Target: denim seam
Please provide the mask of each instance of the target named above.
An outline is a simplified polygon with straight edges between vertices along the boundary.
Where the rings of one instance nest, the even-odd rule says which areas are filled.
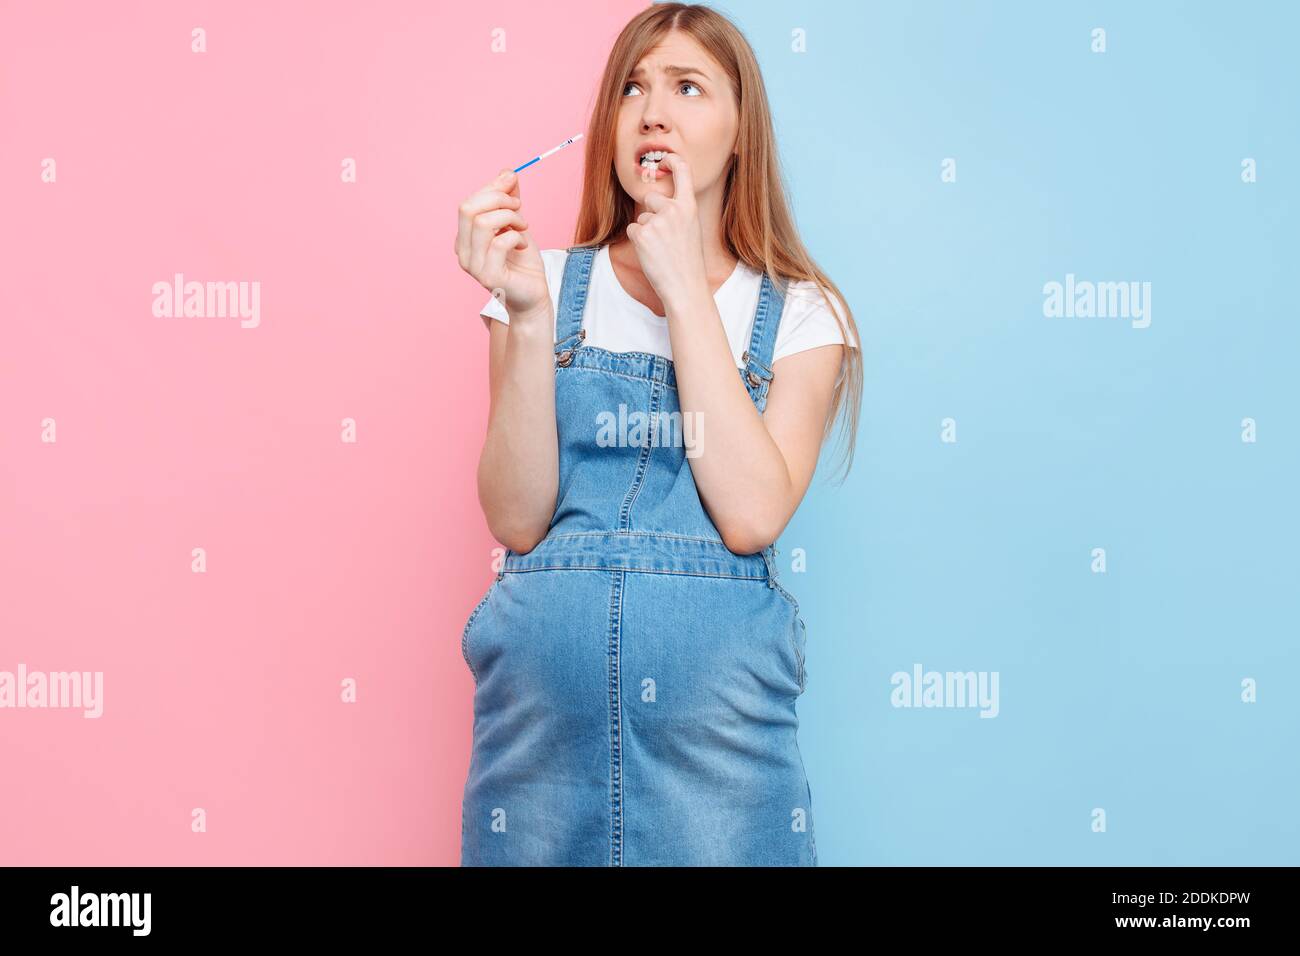
[[[704,577],[743,580],[764,581],[765,577],[761,575],[744,575],[707,572],[662,570],[641,568],[629,568],[605,565],[561,565],[549,566],[505,569],[503,573],[507,574],[528,573],[538,571],[560,570],[581,571],[622,571],[634,573],[668,574],[689,577]]]
[[[470,632],[480,612],[487,602],[496,588],[500,579],[498,578],[492,582],[487,591],[473,610],[463,630],[461,645],[462,655],[477,685],[479,679],[476,671],[470,660],[468,642]]]
[[[806,680],[804,656],[800,651],[794,638],[793,630],[787,636],[797,664],[796,679],[802,694],[806,685]],[[792,594],[785,589],[774,576],[770,580],[773,587],[792,606],[796,619],[796,623],[803,629],[806,636],[806,628],[800,616],[799,604]]]
[[[562,280],[562,286],[560,300],[560,310],[565,319],[566,329],[572,326],[572,331],[567,331],[564,337],[577,333],[581,328],[581,321],[585,306],[594,257],[599,247],[584,247],[575,246],[567,248],[569,255],[566,259],[564,277],[568,282]],[[568,298],[564,297],[567,290]]]
[[[598,346],[588,345],[584,344],[581,348],[585,351],[612,356],[625,356],[642,357],[653,360],[657,359],[665,361],[670,361],[664,356],[657,353],[646,352],[639,350],[613,350]]]
[[[570,372],[580,371],[595,372],[616,376],[640,383],[648,383],[656,381],[649,377],[632,375],[603,368],[577,365],[571,365],[557,367],[557,373],[561,367]],[[667,388],[676,390],[676,386],[661,382],[657,382]],[[583,345],[583,349],[592,349],[595,347]]]
[[[804,652],[800,650],[798,643],[794,641],[793,632],[790,639],[798,665],[798,682],[801,694],[806,690],[806,677],[805,656]],[[807,637],[806,626],[800,616],[797,620],[798,625],[803,634],[805,643],[806,644]]]
[[[567,366],[558,366],[572,371],[580,370],[594,372],[601,372],[639,382],[656,382],[668,389],[678,391],[674,376],[674,383],[655,378],[652,373],[648,375],[633,375],[598,366],[576,364],[580,352],[595,353],[613,357],[630,356],[649,359],[661,359],[668,362],[673,362],[659,354],[632,350],[615,351],[588,344],[564,345],[577,333],[572,333],[556,343],[553,353],[557,355],[567,349],[573,352],[574,360]],[[747,364],[756,364],[760,369],[767,368],[751,357],[750,363],[735,367],[743,380],[749,369]],[[766,383],[774,377],[769,370],[766,374],[759,372],[760,376]]]
[[[606,537],[612,535],[660,537],[691,541],[697,541],[712,544],[723,544],[722,540],[699,536],[685,535],[669,532],[625,530],[623,531],[598,531],[576,532],[564,532],[547,535],[551,539],[572,537],[591,536]]]
[[[640,383],[656,384],[676,392],[677,385],[655,377],[653,373],[645,376],[633,375],[597,366],[570,363],[566,366],[556,366],[556,374],[561,368],[571,371],[583,371],[601,373]],[[757,406],[760,413],[764,411],[768,392],[773,377],[771,373],[766,374],[758,373],[761,380],[759,387],[750,384],[747,377],[749,369],[738,365],[737,370],[752,402]],[[580,350],[599,352],[612,356],[630,355],[663,358],[650,353],[636,352],[614,352],[595,346],[580,344],[569,350],[576,356]],[[556,354],[565,351],[565,347],[556,344]],[[758,364],[752,357],[749,364]]]
[[[632,508],[644,484],[644,479],[649,466],[649,460],[654,446],[646,442],[639,452],[632,486],[625,497],[621,511],[619,532],[627,531],[630,524]],[[658,414],[660,391],[658,387],[664,383],[656,381],[650,387],[650,412],[653,434],[658,434]]]
[[[621,729],[621,680],[619,655],[620,651],[622,602],[625,577],[616,572],[612,574],[610,602],[610,625],[608,650],[610,743],[611,764],[610,775],[610,866],[622,866],[622,828]]]
[[[813,801],[810,782],[808,778],[805,763],[800,752],[800,766],[804,775],[806,790],[808,797],[808,809],[807,813],[808,825],[808,840],[812,861],[812,865],[817,866],[817,853],[815,835],[815,822],[812,805]]]
[[[774,576],[771,580],[773,587],[792,605],[797,615],[800,609],[797,599],[781,585]]]

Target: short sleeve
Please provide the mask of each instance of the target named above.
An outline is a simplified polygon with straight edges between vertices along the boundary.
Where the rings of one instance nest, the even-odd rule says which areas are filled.
[[[787,292],[787,299],[773,353],[773,362],[793,354],[814,348],[845,342],[844,334],[821,292],[813,282],[806,280],[791,284]],[[858,342],[853,330],[848,324],[843,301],[830,292],[830,297],[834,300],[837,312],[848,330],[850,347],[858,347]],[[837,386],[847,373],[847,354],[843,358]]]
[[[494,296],[489,296],[488,301],[480,311],[480,315],[509,324],[509,319],[508,313],[500,301]]]

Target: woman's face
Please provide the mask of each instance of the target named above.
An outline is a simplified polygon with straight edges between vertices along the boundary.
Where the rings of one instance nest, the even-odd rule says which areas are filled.
[[[616,173],[624,190],[643,208],[646,194],[655,191],[671,196],[674,189],[669,169],[661,163],[657,169],[639,162],[648,145],[656,145],[678,155],[689,164],[697,197],[714,189],[720,189],[733,156],[738,128],[738,115],[731,86],[718,63],[689,35],[674,30],[657,46],[645,53],[625,85],[617,123],[615,150]]]

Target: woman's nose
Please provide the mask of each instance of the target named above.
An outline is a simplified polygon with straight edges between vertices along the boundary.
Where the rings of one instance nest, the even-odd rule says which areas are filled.
[[[641,127],[643,132],[648,132],[652,129],[666,130],[667,126],[667,111],[662,94],[656,90],[644,95],[644,101]]]

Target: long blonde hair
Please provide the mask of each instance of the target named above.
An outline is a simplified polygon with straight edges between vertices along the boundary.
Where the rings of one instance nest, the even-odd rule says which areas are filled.
[[[861,401],[863,372],[860,348],[847,347],[849,342],[861,342],[853,315],[839,289],[811,258],[797,233],[782,182],[772,120],[762,76],[754,52],[740,31],[724,16],[706,6],[657,2],[633,18],[620,33],[609,55],[587,131],[583,186],[573,245],[599,245],[624,236],[627,225],[634,221],[635,201],[621,188],[614,170],[616,122],[625,85],[640,59],[674,29],[691,36],[722,65],[736,94],[739,119],[737,150],[726,177],[722,216],[722,241],[731,254],[752,268],[766,273],[787,292],[792,281],[814,282],[844,335],[847,362],[844,377],[835,390],[832,412],[823,428],[823,444],[839,418],[848,437],[844,474],[851,468]],[[828,291],[842,303],[842,310],[833,307]]]

